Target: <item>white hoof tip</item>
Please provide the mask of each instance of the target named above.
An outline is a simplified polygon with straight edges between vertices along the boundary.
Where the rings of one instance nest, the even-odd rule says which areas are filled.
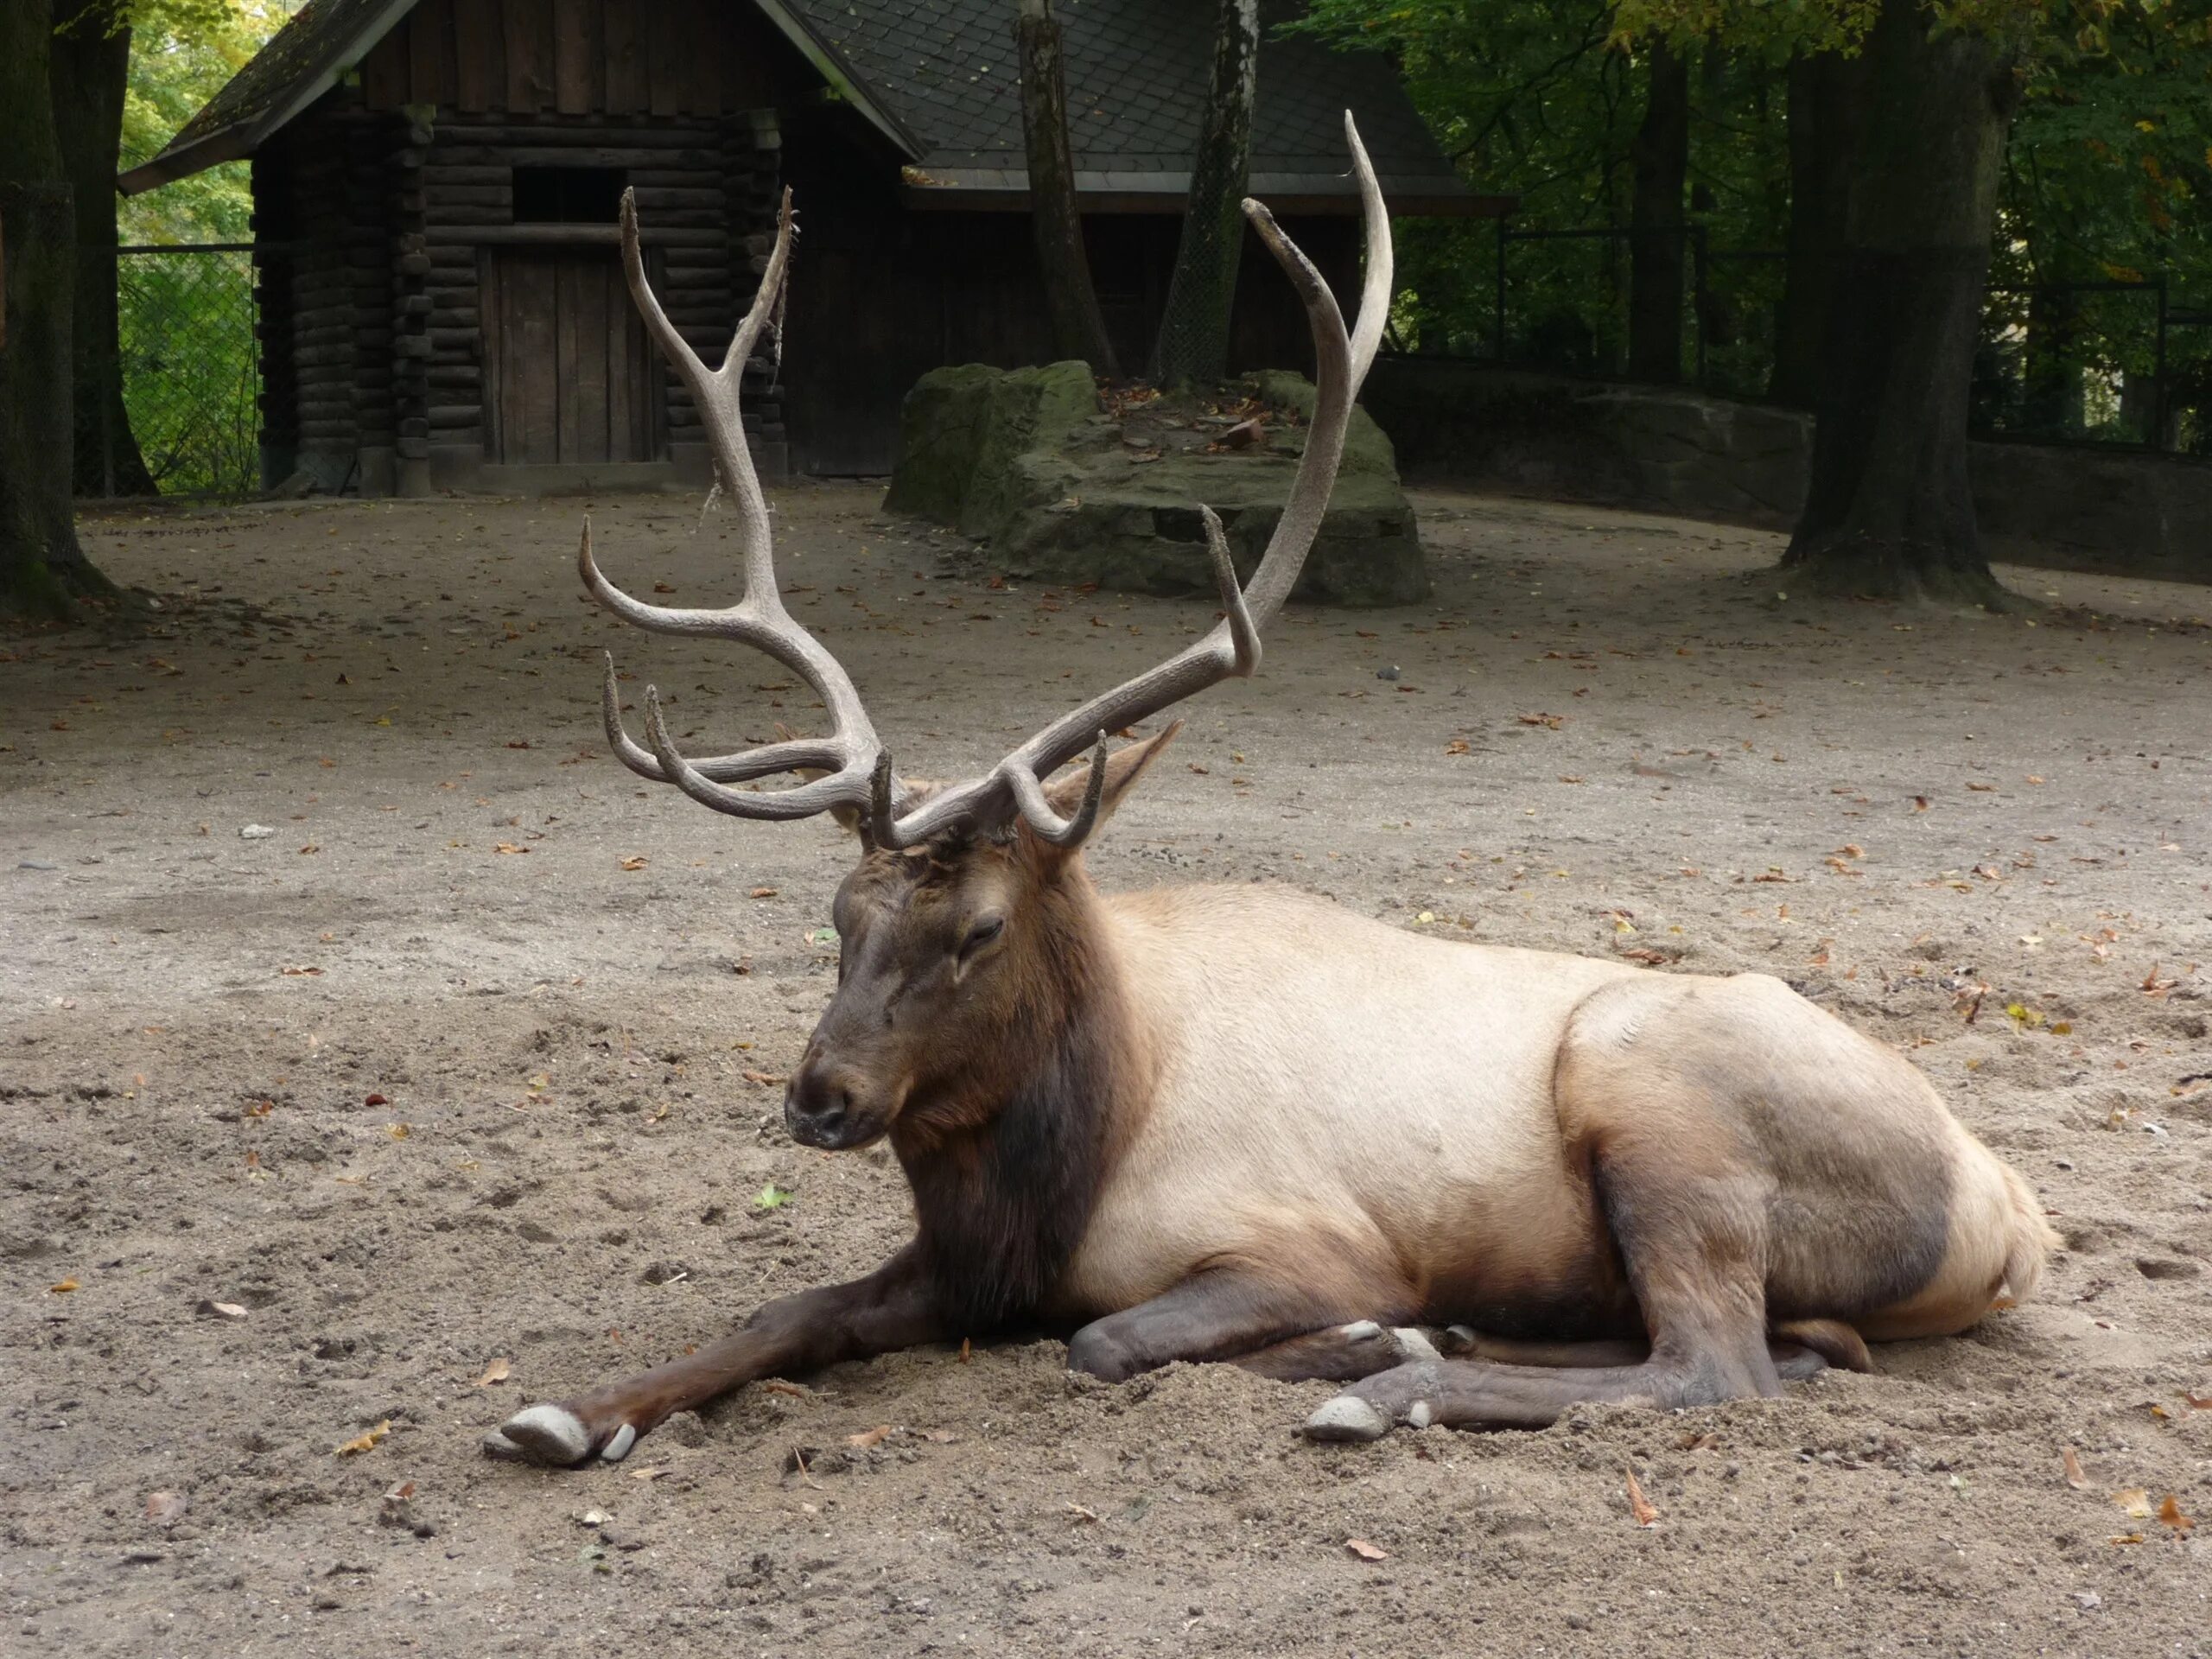
[[[590,1437],[580,1418],[563,1407],[542,1403],[525,1408],[502,1425],[496,1436],[516,1447],[525,1460],[564,1467],[582,1462],[590,1452]],[[492,1436],[485,1443],[489,1452]]]
[[[1345,1340],[1357,1342],[1371,1340],[1381,1334],[1382,1327],[1375,1320],[1360,1320],[1343,1326],[1340,1332]]]
[[[1407,1422],[1416,1430],[1425,1429],[1431,1425],[1433,1415],[1429,1404],[1425,1401],[1416,1401],[1408,1410]]]
[[[1370,1441],[1381,1438],[1389,1431],[1390,1421],[1370,1402],[1355,1395],[1343,1395],[1326,1402],[1308,1418],[1303,1431],[1308,1439],[1323,1441]]]
[[[522,1448],[499,1429],[487,1431],[480,1442],[485,1457],[505,1461],[529,1461],[528,1457]]]
[[[632,1425],[625,1423],[615,1432],[600,1454],[603,1461],[612,1463],[622,1461],[637,1440],[636,1431]]]
[[[1402,1361],[1440,1358],[1438,1350],[1422,1330],[1410,1327],[1402,1327],[1394,1329],[1393,1335],[1396,1339]]]

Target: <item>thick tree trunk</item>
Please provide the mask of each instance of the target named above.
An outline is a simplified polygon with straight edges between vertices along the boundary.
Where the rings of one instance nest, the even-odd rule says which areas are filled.
[[[1120,373],[1090,276],[1076,190],[1068,130],[1060,25],[1050,10],[1050,0],[1019,0],[1014,34],[1018,50],[1033,230],[1053,328],[1056,353],[1084,360],[1095,374],[1115,378]]]
[[[1986,36],[1962,32],[1930,33],[1929,15],[1917,0],[1886,0],[1866,44],[1867,100],[1861,119],[1844,257],[1830,305],[1808,496],[1783,563],[1795,585],[1849,594],[2004,605],[2012,598],[1992,577],[1979,538],[1968,478],[1967,411],[2005,134],[2017,93],[2011,62]]]
[[[48,0],[9,0],[0,6],[0,612],[54,618],[72,615],[74,597],[112,590],[84,557],[75,535],[71,499],[70,319],[74,243],[69,187],[62,176],[48,79],[52,19]]]
[[[1241,205],[1247,190],[1258,46],[1258,0],[1217,0],[1215,41],[1208,96],[1194,159],[1189,200],[1151,370],[1154,383],[1169,385],[1212,383],[1226,373],[1230,328],[1245,227]]]
[[[1861,62],[1829,53],[1793,60],[1788,70],[1787,130],[1790,187],[1789,215],[1783,292],[1777,321],[1774,365],[1768,393],[1775,401],[1799,408],[1813,408],[1817,401],[1828,302],[1843,259],[1853,143],[1853,124],[1860,102],[1855,82]]]
[[[74,418],[74,488],[79,495],[138,495],[156,493],[124,408],[119,354],[115,192],[130,41],[129,29],[117,27],[115,0],[59,0],[49,75],[58,140],[74,202],[76,264],[72,323]]]
[[[1632,144],[1631,259],[1628,327],[1629,374],[1637,379],[1670,384],[1681,381],[1685,250],[1684,184],[1687,172],[1689,116],[1688,61],[1662,41],[1648,48],[1648,93],[1645,112]]]

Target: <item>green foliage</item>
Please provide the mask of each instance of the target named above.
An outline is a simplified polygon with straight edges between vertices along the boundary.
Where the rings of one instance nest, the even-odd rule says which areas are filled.
[[[1620,230],[1630,223],[1630,145],[1644,103],[1641,42],[1662,35],[1693,57],[1689,214],[1712,251],[1705,328],[1715,388],[1752,393],[1763,385],[1783,265],[1728,254],[1783,248],[1789,228],[1786,68],[1793,56],[1830,48],[1854,54],[1881,7],[1875,0],[1314,0],[1299,29],[1345,49],[1389,50],[1440,145],[1476,189],[1520,196],[1516,226]],[[1937,25],[1997,35],[2022,91],[2011,138],[1992,282],[2004,285],[2165,278],[2176,308],[2212,308],[2212,0],[1938,0]],[[2057,324],[2024,295],[1993,296],[1988,345],[2018,402],[2038,351],[2064,356],[2076,429],[2145,439],[2141,410],[2132,429],[2118,423],[2125,376],[2146,380],[2155,331],[2156,296],[2145,292],[2082,296]],[[1508,355],[1599,372],[1617,370],[1623,355],[1629,250],[1621,240],[1516,241],[1509,247]],[[1496,232],[1487,222],[1433,221],[1402,226],[1395,334],[1410,349],[1487,355],[1495,320]],[[2171,332],[2167,359],[2178,381],[2198,374],[2212,403],[2212,327]]]
[[[133,32],[129,85],[123,120],[122,163],[125,169],[155,156],[298,9],[299,0],[134,0],[127,17]],[[228,163],[120,202],[118,224],[125,244],[242,240],[249,234],[251,200],[247,163]]]

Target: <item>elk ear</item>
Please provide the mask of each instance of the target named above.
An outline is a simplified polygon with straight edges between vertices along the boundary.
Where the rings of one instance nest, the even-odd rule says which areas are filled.
[[[1102,793],[1097,823],[1102,827],[1154,760],[1177,735],[1184,723],[1177,719],[1154,735],[1112,752],[1106,760],[1107,773]],[[1089,784],[1088,764],[1063,772],[1044,785],[1046,797],[1053,811],[1065,819],[1080,809]]]

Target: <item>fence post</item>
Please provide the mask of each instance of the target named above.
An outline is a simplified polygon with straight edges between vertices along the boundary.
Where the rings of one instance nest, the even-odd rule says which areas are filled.
[[[2156,285],[2156,318],[2154,349],[2152,447],[2154,453],[2164,454],[2167,448],[2167,387],[2166,353],[2168,323],[2168,299],[2167,279],[2162,272]]]
[[[1708,229],[1701,221],[1693,226],[1692,255],[1695,384],[1700,391],[1708,391],[1707,313],[1709,300],[1707,276]]]
[[[1493,355],[1497,365],[1503,366],[1505,361],[1506,342],[1506,324],[1508,214],[1501,213],[1497,219],[1495,280],[1495,302],[1493,331]]]

